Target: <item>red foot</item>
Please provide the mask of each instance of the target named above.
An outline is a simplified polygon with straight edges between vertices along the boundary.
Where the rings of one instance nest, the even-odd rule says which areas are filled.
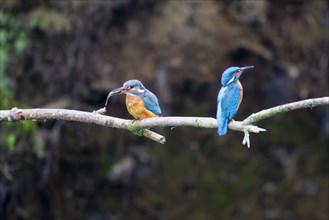
[[[140,121],[144,119],[142,118],[138,119],[133,119],[132,122],[133,123],[136,121]]]

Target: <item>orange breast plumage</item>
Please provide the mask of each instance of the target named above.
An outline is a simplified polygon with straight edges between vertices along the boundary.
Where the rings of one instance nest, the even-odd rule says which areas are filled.
[[[238,104],[238,109],[243,99],[243,89],[242,85],[238,79],[235,83],[235,84],[239,86],[240,90],[240,98]]]
[[[126,98],[126,107],[129,113],[136,119],[141,119],[157,117],[159,116],[155,114],[147,109],[146,108],[143,101],[141,97],[136,95],[127,95]]]

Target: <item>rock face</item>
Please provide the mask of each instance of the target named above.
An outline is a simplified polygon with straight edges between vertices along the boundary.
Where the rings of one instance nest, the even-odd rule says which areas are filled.
[[[217,93],[219,89],[221,74],[227,67],[253,65],[255,69],[243,75],[241,81],[244,87],[245,97],[236,116],[238,120],[262,109],[292,101],[313,97],[328,96],[328,12],[326,1],[200,1],[83,1],[70,0],[61,1],[25,3],[17,1],[4,1],[4,10],[23,21],[29,34],[30,45],[26,52],[8,68],[8,74],[15,82],[15,99],[33,107],[48,106],[62,108],[93,110],[103,107],[108,92],[130,79],[138,79],[157,95],[164,115],[205,116],[215,116]],[[54,219],[118,219],[219,219],[232,218],[255,219],[283,219],[290,218],[327,219],[328,196],[328,165],[328,121],[328,109],[322,109],[300,111],[274,118],[263,123],[268,133],[251,136],[254,148],[247,152],[240,142],[241,134],[230,132],[225,138],[219,138],[214,130],[182,128],[170,130],[158,129],[167,136],[167,146],[160,146],[126,132],[94,126],[69,123],[62,124],[52,123],[39,125],[38,133],[42,138],[46,154],[41,162],[29,151],[22,151],[19,157],[32,159],[28,161],[13,162],[7,156],[4,163],[14,167],[19,163],[20,169],[13,169],[13,179],[9,181],[5,178],[0,180],[0,219],[11,219]],[[112,98],[110,115],[126,118],[131,117],[125,109],[123,97]],[[282,161],[289,161],[289,155],[298,155],[293,162],[294,169],[282,165]],[[114,171],[123,164],[129,167],[118,175]],[[25,149],[33,149],[34,145],[26,141]],[[311,185],[314,193],[308,193]],[[23,199],[20,193],[26,193]]]

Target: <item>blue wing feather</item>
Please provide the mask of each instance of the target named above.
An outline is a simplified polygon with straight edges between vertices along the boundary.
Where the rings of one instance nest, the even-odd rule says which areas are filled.
[[[228,120],[230,121],[234,116],[237,112],[240,98],[241,94],[240,93],[240,89],[237,85],[233,84],[232,84],[230,85],[229,85],[226,91],[226,93],[222,100],[221,107],[226,114]]]
[[[146,109],[147,109],[157,115],[161,116],[161,111],[157,97],[151,92],[150,91],[146,89],[146,90],[141,96],[142,99],[144,103]]]
[[[218,134],[221,135],[225,135],[227,131],[227,126],[229,121],[233,118],[237,111],[241,94],[240,88],[235,84],[230,84],[230,85],[226,87],[222,87],[218,95],[217,100],[217,114],[216,116],[218,124]]]
[[[225,135],[227,131],[227,120],[224,113],[222,107],[221,109],[222,103],[222,101],[225,95],[226,87],[222,87],[218,94],[217,99],[217,112],[216,116],[218,124],[218,131],[217,131],[219,135]]]

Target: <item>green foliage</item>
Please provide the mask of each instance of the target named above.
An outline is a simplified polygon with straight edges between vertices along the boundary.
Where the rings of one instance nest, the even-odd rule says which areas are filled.
[[[18,56],[22,54],[25,51],[29,44],[27,32],[20,21],[2,10],[0,10],[0,80],[0,89],[10,89],[13,87],[13,83],[10,78],[6,73],[7,68],[12,61]]]
[[[44,142],[42,137],[38,136],[37,127],[36,122],[30,121],[25,121],[23,122],[2,122],[0,126],[0,150],[1,154],[4,152],[13,153],[17,144],[19,142],[27,146],[32,146],[32,150],[38,158],[44,158]]]
[[[42,140],[36,135],[37,131],[37,126],[36,122],[32,121],[26,121],[22,122],[0,122],[0,152],[7,149],[9,152],[13,152],[18,141],[23,139],[29,144],[33,146],[33,150],[37,157],[42,158],[44,154],[44,144]],[[0,88],[1,100],[0,105],[0,109],[10,109],[18,104],[14,101],[11,93],[7,90]]]
[[[58,11],[46,9],[44,8],[38,8],[30,12],[29,20],[28,25],[32,28],[38,28],[43,31],[47,33],[64,33],[68,32],[72,29],[70,19],[63,13],[58,12]]]
[[[16,135],[13,133],[9,133],[11,134],[8,134],[7,138],[6,142],[7,140],[7,147],[10,152],[13,151],[15,143],[16,143]]]
[[[8,91],[10,90],[6,90],[0,86],[0,96],[1,100],[0,105],[0,109],[5,109],[11,106],[12,106],[13,102],[12,94]],[[0,78],[1,80],[2,82],[2,78]]]
[[[14,101],[13,93],[14,89],[14,84],[7,71],[9,65],[13,64],[18,57],[26,50],[29,44],[28,35],[27,31],[21,22],[13,16],[0,9],[0,101],[0,109],[10,109],[15,106],[23,106],[20,104]],[[16,144],[21,140],[26,143],[33,146],[33,150],[38,157],[43,157],[43,152],[44,146],[43,142],[39,140],[40,138],[35,135],[36,133],[37,126],[36,122],[30,121],[24,122],[2,122],[0,125],[0,152],[7,151],[11,154],[15,149]]]

